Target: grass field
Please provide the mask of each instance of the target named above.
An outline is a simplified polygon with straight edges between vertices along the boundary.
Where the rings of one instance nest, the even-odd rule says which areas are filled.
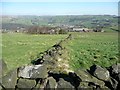
[[[24,34],[10,33],[6,34],[8,33],[4,34],[2,34],[2,57],[4,61],[5,59],[5,63],[6,62],[9,69],[12,69],[19,66],[30,63],[31,61],[32,60],[36,58],[38,53],[42,52],[46,50],[56,43],[60,41],[60,40],[65,38],[68,35],[32,35]]]
[[[70,53],[69,52],[70,56],[70,64],[74,69],[81,68],[87,68],[91,66],[93,64],[98,64],[104,67],[107,67],[113,64],[113,63],[120,62],[118,58],[119,51],[118,50],[118,33],[112,32],[107,33],[109,32],[105,33],[79,33],[73,34],[73,40],[68,43],[68,46],[67,46]]]
[[[105,32],[107,33],[73,33],[73,39],[67,43],[65,44],[67,49],[68,49],[70,58],[69,65],[74,69],[76,69],[80,67],[88,68],[91,65],[95,63],[96,63],[105,67],[117,62],[119,62],[118,59],[118,34],[114,32],[113,33],[109,32],[111,33]],[[7,64],[9,69],[12,69],[21,65],[27,64],[31,62],[31,60],[35,59],[37,56],[37,54],[46,50],[56,43],[68,36],[66,35],[33,35],[23,34],[9,33],[7,34],[2,34],[2,55],[3,61],[4,59]]]

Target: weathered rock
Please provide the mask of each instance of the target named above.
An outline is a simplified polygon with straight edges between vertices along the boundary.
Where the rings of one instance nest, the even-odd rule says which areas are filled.
[[[0,90],[2,90],[2,86],[0,86]]]
[[[119,90],[120,88],[120,83],[119,81],[117,88],[117,90]]]
[[[80,85],[81,79],[76,75],[77,74],[73,72],[69,72],[69,79],[70,77],[69,81],[71,78],[71,84],[76,88]]]
[[[120,72],[120,63],[118,63],[111,66],[112,75],[113,74],[119,74]]]
[[[105,68],[103,68],[97,65],[94,65],[90,67],[90,70],[94,76],[101,80],[105,81],[109,80],[110,76],[109,71]]]
[[[100,88],[100,87],[91,82],[81,82],[78,88],[78,90],[110,90],[108,87],[104,86],[104,88]]]
[[[49,71],[49,74],[53,74],[56,75],[54,74],[59,75],[61,76],[61,74],[68,74],[66,71],[61,69],[57,67],[54,67],[53,69]]]
[[[74,72],[78,75],[82,82],[92,82],[96,85],[99,85],[101,88],[104,87],[105,83],[103,81],[99,80],[91,75],[85,70],[80,70],[80,69]]]
[[[56,81],[60,80],[58,79],[63,77],[59,71],[55,70],[56,71],[53,70],[51,71],[48,72],[48,73],[50,77],[53,77]]]
[[[64,54],[64,50],[59,50],[58,53],[60,55]]]
[[[49,50],[48,53],[51,57],[53,57],[57,54],[57,50],[54,48],[53,48]]]
[[[47,79],[42,79],[38,84],[39,88],[44,90],[46,86],[47,82]]]
[[[65,90],[66,88],[66,90],[71,89],[69,90],[74,89],[74,86],[73,86],[68,82],[61,78],[60,77],[58,84],[57,82],[58,86],[57,84],[57,89],[61,89],[61,88]]]
[[[103,81],[96,79],[98,78],[93,77],[92,80],[92,82],[96,85],[101,87],[99,88],[105,88],[105,83]]]
[[[43,65],[46,65],[49,70],[53,69],[53,67],[54,69],[56,65],[57,65],[55,60],[53,56],[52,58],[49,54],[47,54],[43,56]]]
[[[54,58],[49,55],[50,54],[46,54],[44,55],[43,56],[43,60],[52,60]]]
[[[108,69],[110,72],[111,77],[115,78],[119,83],[120,81],[120,63],[116,63],[118,64],[115,64],[108,68],[110,69]]]
[[[120,72],[118,75],[118,80],[120,83]]]
[[[113,88],[113,89],[117,89],[118,83],[114,78],[111,78],[109,81],[111,85]]]
[[[85,82],[84,81],[90,82],[92,78],[92,77],[87,71],[83,70],[79,70],[81,69],[75,71],[75,73],[80,77],[81,81]]]
[[[45,88],[48,89],[54,90],[57,86],[56,80],[52,77],[49,77]]]
[[[20,71],[18,73],[18,77],[27,78],[35,79],[38,78],[46,78],[48,75],[47,71],[47,67],[44,65],[45,66],[41,65],[28,65],[30,66],[26,66],[20,67],[18,71]]]
[[[38,65],[43,63],[43,60],[41,56],[40,58],[36,58],[36,59],[31,61],[32,64],[34,65]]]
[[[78,86],[78,90],[85,89],[85,88],[91,90],[93,90],[93,88],[89,86],[89,83],[87,82],[80,82],[80,85]]]
[[[5,90],[5,89],[0,82],[0,90]]]
[[[2,78],[2,85],[6,88],[15,88],[15,87],[17,80],[17,69],[16,69],[12,71],[11,71],[5,76]]]
[[[0,79],[0,85],[2,82],[2,76]]]
[[[105,85],[110,89],[113,90],[117,90],[118,83],[115,79],[111,77],[108,81],[105,81]]]
[[[56,66],[56,62],[53,60],[44,60],[43,65],[52,66],[50,67],[55,67]]]
[[[44,79],[38,79],[40,78],[36,79],[36,86],[31,90],[43,90],[41,88],[41,84],[42,84]]]
[[[2,84],[0,82],[0,90],[4,90],[11,89],[9,88],[4,88]],[[12,89],[10,90],[14,90],[14,88],[11,88]]]
[[[59,42],[58,44],[56,44],[53,46],[57,51],[62,50],[62,47]]]
[[[19,79],[18,84],[17,82],[17,87],[19,90],[22,89],[28,89],[29,90],[35,87],[36,83],[35,80],[23,79]]]
[[[0,60],[0,77],[4,76],[7,71],[7,66],[4,60]]]
[[[36,87],[31,90],[42,90],[40,88],[40,84],[38,84],[35,86]]]
[[[57,61],[62,61],[64,59],[59,55],[57,55],[53,58]]]

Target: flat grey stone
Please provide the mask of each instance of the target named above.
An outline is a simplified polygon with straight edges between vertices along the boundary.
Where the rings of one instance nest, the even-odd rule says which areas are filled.
[[[30,90],[35,87],[36,83],[35,80],[23,79],[19,79],[18,83],[17,84],[17,88],[20,89],[24,89],[22,88],[26,89],[29,89]]]
[[[7,71],[7,65],[4,60],[0,60],[0,77],[4,76]]]
[[[100,80],[95,77],[94,77],[85,70],[78,69],[78,70],[75,71],[75,72],[82,82],[92,82],[96,85],[99,85],[102,89],[104,87],[105,83],[104,82]],[[83,83],[86,85],[88,83]]]
[[[57,89],[61,89],[61,88],[65,90],[66,89],[67,90],[71,89],[69,90],[74,89],[74,86],[73,86],[68,82],[61,78],[60,77],[58,84],[57,82],[58,86],[57,84]]]
[[[7,72],[7,75],[2,78],[2,85],[6,88],[15,88],[15,86],[17,82],[17,69],[16,69],[12,71],[11,70],[8,74]]]
[[[110,79],[110,75],[109,71],[105,68],[100,67],[102,66],[96,65],[94,65],[90,67],[91,71],[92,74],[97,78],[104,81],[108,81]]]
[[[35,79],[38,78],[46,78],[48,75],[47,71],[47,67],[44,65],[45,66],[41,65],[30,65],[28,66],[24,66],[19,68],[18,73],[18,77],[27,78]]]
[[[111,66],[112,70],[113,75],[114,74],[116,74],[120,73],[120,63],[116,63],[118,64],[115,64]]]
[[[48,88],[52,90],[54,90],[55,89],[57,85],[56,81],[53,77],[49,77],[46,85],[46,88]]]

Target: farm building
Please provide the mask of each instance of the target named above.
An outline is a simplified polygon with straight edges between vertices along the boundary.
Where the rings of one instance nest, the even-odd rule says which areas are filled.
[[[75,32],[86,32],[93,31],[87,28],[73,28],[72,31]]]

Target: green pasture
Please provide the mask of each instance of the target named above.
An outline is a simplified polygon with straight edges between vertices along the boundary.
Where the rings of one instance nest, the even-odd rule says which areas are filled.
[[[114,63],[119,62],[118,55],[118,36],[117,32],[110,32],[96,33],[92,33],[88,32],[90,33],[72,33],[73,39],[65,43],[65,48],[66,47],[69,53],[70,60],[69,62],[70,66],[74,69],[81,68],[87,68],[93,64],[98,64],[104,67],[110,66],[110,65]],[[2,34],[2,59],[6,62],[9,69],[14,69],[12,68],[18,67],[22,65],[28,64],[38,56],[36,55],[50,48],[51,46],[68,36],[67,34],[65,35],[34,35],[15,33],[4,33],[6,34]]]
[[[62,39],[63,39],[68,35],[34,35],[28,34],[12,33],[4,33],[6,34],[2,34],[2,59],[6,62],[9,69],[12,69],[16,67],[20,67],[19,66],[27,64],[31,62],[31,60],[34,60],[40,52],[42,52],[48,49],[53,45],[56,43],[57,43]]]
[[[94,64],[96,64],[100,65],[104,67],[107,67],[115,63],[120,62],[118,56],[119,56],[118,53],[119,55],[118,48],[118,33],[114,32],[98,33],[99,32],[95,33],[95,32],[93,33],[73,33],[73,40],[68,43],[67,46],[69,51],[70,59],[70,63],[71,67],[75,69],[80,68],[87,68]]]

